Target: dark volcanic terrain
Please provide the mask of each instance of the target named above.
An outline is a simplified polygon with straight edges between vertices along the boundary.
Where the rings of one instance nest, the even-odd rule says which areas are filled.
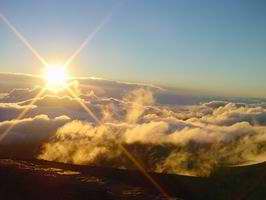
[[[22,160],[0,159],[0,197],[5,200],[38,199],[52,200],[89,199],[93,200],[106,199],[151,199],[155,200],[166,199],[161,193],[157,191],[150,182],[137,171],[122,170],[109,168],[75,165],[52,162],[37,160]],[[244,166],[220,169],[219,171],[208,178],[190,177],[186,176],[152,173],[150,174],[163,188],[173,199],[266,199],[266,163],[248,166]]]

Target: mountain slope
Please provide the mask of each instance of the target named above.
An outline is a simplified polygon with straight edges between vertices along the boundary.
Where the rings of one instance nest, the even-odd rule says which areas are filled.
[[[167,199],[154,188],[152,184],[143,177],[140,172],[136,171],[122,170],[110,168],[97,167],[67,164],[37,160],[26,160],[0,159],[0,194],[3,199],[72,199],[154,199]],[[256,164],[256,165],[227,168],[221,169],[209,178],[192,177],[176,175],[152,173],[150,174],[163,188],[173,199],[265,199],[266,195],[266,163]]]

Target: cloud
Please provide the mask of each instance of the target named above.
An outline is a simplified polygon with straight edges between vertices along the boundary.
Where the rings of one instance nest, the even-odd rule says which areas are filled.
[[[203,104],[203,105],[214,109],[225,106],[225,105],[229,103],[230,102],[224,101],[211,101],[209,102]]]
[[[229,103],[224,106],[220,107],[215,110],[214,111],[212,115],[208,115],[203,117],[202,120],[203,122],[221,125],[232,125],[236,123],[241,122],[243,121],[248,122],[253,125],[266,125],[266,111],[264,108],[260,107],[256,107],[240,106],[240,108],[237,104],[231,103]]]
[[[14,120],[2,122],[0,124],[0,129],[1,133],[5,131],[9,126],[13,126],[12,133],[9,134],[2,142],[12,143],[13,142],[21,142],[21,140],[19,139],[30,141],[28,140],[33,140],[37,138],[42,138],[48,135],[49,132],[54,130],[70,120],[70,118],[66,116],[62,116],[51,119],[46,115],[39,115],[33,118],[27,118],[20,120]]]
[[[169,128],[169,124],[161,122],[152,122],[140,125],[124,124],[107,124],[96,127],[78,120],[67,124],[58,130],[55,136],[50,142],[45,144],[39,158],[49,160],[82,164],[103,165],[124,168],[133,168],[135,167],[125,156],[119,147],[118,143],[121,143],[132,155],[140,160],[144,163],[147,169],[159,172],[175,173],[199,176],[207,176],[216,168],[223,165],[234,165],[249,161],[263,161],[265,153],[265,128],[252,127],[251,125],[245,122],[240,123],[227,127],[201,127],[203,128],[188,127],[172,132]]]
[[[38,76],[36,76],[28,74],[9,73],[0,73],[0,92],[4,93],[9,92],[9,91],[14,89],[15,88],[21,88],[25,89],[30,88],[34,88],[32,87],[43,85],[43,80]]]
[[[13,89],[8,93],[0,99],[1,102],[10,103],[14,103],[22,101],[25,101],[33,98],[40,92],[41,88],[40,87],[36,87],[32,89],[26,88],[17,88]]]
[[[161,104],[176,105],[188,105],[197,103],[205,99],[197,94],[196,95],[191,91],[179,89],[166,88],[157,86],[150,84],[133,83],[117,81],[91,77],[77,77],[72,79],[74,85],[78,86],[80,92],[84,97],[92,91],[97,96],[103,98],[103,97],[107,98],[122,99],[126,96],[131,92],[142,88],[151,92],[156,100],[156,102]],[[39,76],[26,74],[4,73],[0,73],[0,93],[10,93],[11,89],[13,94],[9,94],[5,97],[0,99],[0,102],[7,102],[12,103],[29,99],[33,98],[35,93],[39,89],[45,85],[44,80]]]
[[[175,94],[153,86],[116,82],[99,79],[89,79],[85,78],[75,85],[80,96],[79,100],[91,110],[99,120],[101,124],[96,124],[94,119],[81,107],[76,98],[71,97],[64,92],[57,94],[49,92],[40,97],[31,106],[32,98],[41,90],[40,86],[33,89],[24,88],[12,90],[1,98],[0,109],[0,134],[11,125],[15,126],[0,145],[1,152],[7,155],[16,155],[30,157],[37,157],[42,159],[73,163],[107,166],[122,168],[135,168],[134,164],[128,159],[119,146],[120,143],[149,170],[158,172],[186,174],[196,176],[207,176],[215,169],[225,165],[235,165],[266,161],[266,118],[265,101],[245,100],[241,101],[225,99],[205,101],[193,97],[190,101],[191,96],[179,96]],[[13,120],[25,109],[30,110],[23,119]],[[193,102],[193,105],[183,102]]]
[[[8,121],[0,122],[0,136],[5,133],[5,132],[10,126],[14,127],[2,138],[1,136],[1,143],[0,147],[2,156],[11,155],[15,155],[25,157],[31,157],[35,156],[36,152],[36,148],[41,145],[43,141],[48,139],[52,134],[56,132],[57,128],[61,127],[61,126],[70,121],[70,118],[66,116],[62,116],[51,119],[46,115],[39,115],[32,118],[26,118],[19,120],[12,120]]]
[[[160,87],[149,84],[144,84],[124,82],[102,79],[103,78],[85,77],[81,78],[77,77],[71,80],[76,84],[78,83],[80,89],[82,93],[87,93],[93,90],[95,94],[100,97],[111,97],[115,98],[120,99],[125,96],[129,92],[140,88],[144,88],[151,91],[155,93],[157,92],[164,91],[164,89]],[[0,73],[0,93],[10,93],[8,94],[14,97],[16,95],[17,99],[12,99],[17,101],[20,95],[26,96],[30,95],[30,93],[35,87],[39,88],[44,86],[45,84],[44,80],[39,76],[26,74],[6,73]],[[11,93],[10,92],[11,90],[15,90]],[[6,102],[8,99],[6,97]],[[33,97],[31,94],[31,98]]]
[[[154,99],[152,94],[149,90],[141,89],[137,89],[139,90],[135,90],[130,93],[125,97],[124,98],[125,101],[130,102],[129,105],[130,106],[126,109],[128,110],[126,118],[127,118],[126,121],[130,123],[135,123],[143,113],[145,109],[145,107],[154,103]]]
[[[13,89],[7,96],[10,101],[10,97],[18,96],[19,100],[22,93],[27,100],[21,101],[16,102],[18,103],[0,103],[0,111],[2,111],[0,115],[0,119],[1,121],[12,119],[18,116],[24,109],[28,109],[26,117],[33,117],[37,115],[44,114],[50,117],[55,117],[59,116],[63,114],[68,116],[74,119],[84,120],[92,122],[96,122],[81,106],[77,99],[64,95],[60,96],[53,94],[45,94],[43,97],[35,98],[33,106],[31,105],[32,99],[30,98],[32,95],[28,96],[23,93],[30,90],[16,90],[15,93]],[[96,96],[93,92],[85,95],[83,94],[79,100],[83,102],[83,104],[90,108],[90,109],[101,121],[105,121],[124,120],[134,123],[146,109],[146,105],[152,104],[154,101],[152,94],[149,90],[139,89],[135,90],[127,96],[122,100],[117,99],[113,98],[100,98]],[[16,95],[10,95],[12,94],[18,94]]]
[[[160,109],[148,109],[144,106],[145,110],[134,123],[126,120],[114,123],[106,123],[99,126],[95,126],[87,122],[77,121],[71,122],[60,128],[51,141],[43,146],[42,152],[38,157],[44,159],[83,164],[103,165],[124,168],[134,168],[134,166],[125,156],[119,147],[118,143],[120,143],[145,165],[147,169],[159,172],[176,173],[198,176],[207,176],[218,167],[225,165],[237,165],[243,163],[247,163],[264,161],[265,155],[266,127],[258,124],[252,124],[244,120],[237,120],[232,124],[222,123],[215,121],[211,123],[205,120],[219,115],[223,116],[223,109],[227,111],[233,112],[237,111],[243,114],[251,114],[255,117],[254,113],[259,114],[263,113],[264,109],[256,108],[236,107],[232,104],[226,104],[225,106],[216,108],[211,112],[200,118],[193,118],[186,120],[181,120],[177,118],[169,112],[165,115],[166,110]],[[195,107],[188,108],[195,112]]]
[[[22,105],[24,106],[14,103],[0,103],[0,122],[3,121],[14,119],[24,110],[26,109],[30,111],[35,109],[37,107],[33,105]]]

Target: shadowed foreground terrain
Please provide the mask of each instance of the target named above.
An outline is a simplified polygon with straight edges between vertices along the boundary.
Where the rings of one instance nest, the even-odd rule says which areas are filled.
[[[166,199],[137,171],[121,170],[117,169],[76,165],[67,164],[37,160],[22,160],[0,159],[0,191],[1,199],[65,199],[132,199]],[[190,177],[186,176],[160,174],[152,173],[151,175],[164,189],[174,199],[265,199],[266,195],[266,163],[256,165],[227,168],[221,169],[209,178]]]

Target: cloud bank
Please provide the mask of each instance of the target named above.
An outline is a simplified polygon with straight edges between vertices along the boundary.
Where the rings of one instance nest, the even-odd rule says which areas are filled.
[[[96,116],[100,120],[100,125],[81,107],[76,98],[71,97],[64,93],[57,95],[48,92],[39,98],[31,106],[31,99],[40,91],[39,87],[32,88],[12,89],[1,98],[0,109],[0,135],[12,124],[13,128],[0,144],[1,156],[10,155],[15,156],[36,157],[41,159],[80,164],[84,164],[134,169],[135,165],[128,159],[119,146],[123,145],[147,170],[166,173],[173,173],[197,176],[207,176],[220,167],[228,165],[238,165],[266,161],[266,109],[264,100],[237,101],[223,100],[205,101],[189,104],[170,104],[160,101],[163,89],[149,86],[116,82],[112,83],[100,80],[90,80],[84,79],[80,91],[80,99]],[[16,117],[25,109],[29,111],[23,119],[16,120]]]

